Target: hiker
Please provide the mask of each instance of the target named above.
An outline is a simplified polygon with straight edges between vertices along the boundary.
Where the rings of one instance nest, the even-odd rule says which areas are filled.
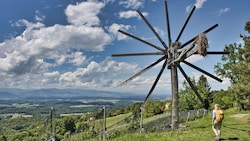
[[[214,132],[216,136],[216,140],[218,141],[220,140],[221,132],[222,121],[224,117],[223,111],[220,109],[220,105],[219,104],[215,104],[214,107],[212,118],[212,126],[213,132]]]

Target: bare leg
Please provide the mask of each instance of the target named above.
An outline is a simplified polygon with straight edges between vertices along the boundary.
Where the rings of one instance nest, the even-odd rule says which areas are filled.
[[[218,135],[220,138],[221,134],[221,131],[219,130],[217,130]]]
[[[212,129],[216,136],[218,136],[219,135],[217,131],[214,127],[213,125]]]

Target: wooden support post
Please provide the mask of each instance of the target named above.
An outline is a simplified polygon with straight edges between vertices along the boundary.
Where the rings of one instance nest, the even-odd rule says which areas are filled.
[[[178,129],[179,119],[178,112],[179,114],[178,103],[178,81],[177,70],[177,66],[176,64],[172,64],[171,67],[171,79],[172,83],[171,81],[172,85],[172,129],[174,130]]]

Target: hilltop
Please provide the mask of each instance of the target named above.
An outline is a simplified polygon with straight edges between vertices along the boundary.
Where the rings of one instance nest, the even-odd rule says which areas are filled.
[[[213,133],[211,129],[211,113],[210,113],[204,118],[202,118],[198,120],[187,122],[189,123],[183,123],[182,125],[187,127],[188,128],[180,129],[177,131],[173,131],[169,130],[153,132],[144,132],[140,133],[139,131],[121,136],[110,140],[115,141],[165,141],[163,140],[172,141],[206,141],[212,141],[215,139]],[[234,109],[230,109],[225,111],[225,118],[223,122],[222,131],[222,136],[221,140],[231,140],[246,141],[250,141],[250,111],[239,112]],[[92,139],[94,140],[92,141],[96,140],[98,139]],[[242,116],[237,116],[240,115]]]

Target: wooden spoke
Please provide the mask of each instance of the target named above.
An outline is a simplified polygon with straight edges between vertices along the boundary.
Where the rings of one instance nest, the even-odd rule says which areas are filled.
[[[163,1],[165,2],[165,6],[166,18],[167,27],[168,35],[168,39],[169,47],[170,47],[172,43],[171,38],[170,24],[169,16],[168,11],[167,0]]]
[[[149,53],[135,53],[121,54],[112,54],[112,57],[120,57],[133,56],[141,56],[154,55],[165,55],[161,52],[151,52]]]
[[[194,91],[198,98],[201,102],[202,103],[204,103],[204,101],[200,95],[195,87],[192,83],[190,79],[189,78],[180,65],[178,65],[178,67],[181,72],[189,84],[193,91]]]
[[[193,6],[193,7],[186,20],[180,32],[177,37],[176,42],[178,42],[185,28],[193,13],[196,7],[197,6]]]
[[[206,54],[217,55],[224,55],[229,54],[229,52],[219,51],[207,51]],[[192,53],[194,54],[198,54],[197,50],[196,52]]]
[[[194,37],[185,43],[181,45],[181,49],[182,48],[194,41],[199,35],[198,35]],[[218,24],[216,24],[214,25],[203,32],[205,34],[209,32],[218,26]]]
[[[207,54],[221,55],[222,53],[222,55],[225,54],[229,54],[229,52],[219,51],[208,51]]]
[[[163,60],[166,59],[167,56],[164,56],[162,57],[150,65],[145,68],[134,75],[121,83],[120,85],[124,85],[131,81],[135,78],[148,70],[154,66],[159,63]]]
[[[138,9],[137,11],[138,13],[144,21],[155,35],[157,38],[165,48],[166,49],[168,49],[167,45],[165,43],[154,29],[150,23],[148,21]]]
[[[166,68],[167,60],[165,60],[164,64],[163,64],[161,69],[158,75],[157,76],[157,77],[154,82],[152,86],[145,99],[143,105],[144,108],[145,106],[145,105],[148,99],[152,93],[156,86],[165,68]]]
[[[122,33],[130,37],[142,42],[150,46],[155,48],[156,49],[164,52],[165,50],[157,46],[155,46],[155,45],[148,42],[133,35],[121,30],[118,30],[118,32]]]
[[[221,82],[223,81],[219,78],[213,75],[198,67],[184,60],[183,63],[184,63],[193,68],[207,75],[216,80],[220,82]]]

